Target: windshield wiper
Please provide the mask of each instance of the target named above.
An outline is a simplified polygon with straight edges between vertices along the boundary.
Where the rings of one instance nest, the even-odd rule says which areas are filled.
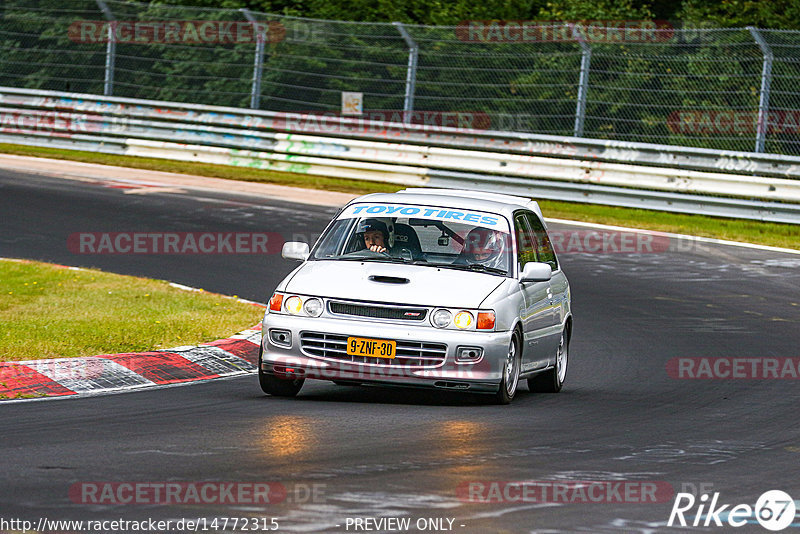
[[[324,259],[342,261],[368,261],[379,262],[402,263],[412,263],[412,260],[410,260],[398,257],[388,256],[335,256],[333,257],[326,257],[321,259]]]
[[[507,270],[502,269],[493,267],[489,267],[484,265],[478,264],[470,264],[463,266],[457,266],[457,268],[462,268],[466,270],[486,272],[498,274],[507,275]]]
[[[438,263],[426,263],[426,265],[437,267],[451,268],[453,269],[470,271],[481,272],[486,272],[495,274],[508,275],[507,271],[502,269],[487,266],[479,264],[460,264]]]

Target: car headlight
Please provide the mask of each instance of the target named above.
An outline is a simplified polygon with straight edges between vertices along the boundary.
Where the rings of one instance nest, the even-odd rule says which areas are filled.
[[[495,312],[491,310],[465,309],[452,308],[436,308],[430,317],[430,321],[433,326],[443,329],[476,331],[494,331],[496,322]]]
[[[322,301],[318,298],[308,298],[305,303],[303,307],[306,314],[312,317],[316,317],[320,316],[323,310],[323,305]]]
[[[275,292],[270,299],[268,309],[268,313],[286,314],[299,316],[316,317],[321,316],[324,311],[324,302],[322,298],[318,297],[308,296],[279,292]]]
[[[463,329],[469,328],[473,322],[473,318],[472,314],[466,311],[461,311],[456,314],[454,319],[454,323],[458,328]]]
[[[438,328],[443,328],[447,327],[450,323],[452,319],[452,313],[448,310],[444,309],[440,309],[435,311],[431,319],[432,324]]]
[[[301,298],[297,296],[292,296],[285,300],[284,306],[287,312],[293,315],[297,315],[301,313],[303,306],[303,302]]]

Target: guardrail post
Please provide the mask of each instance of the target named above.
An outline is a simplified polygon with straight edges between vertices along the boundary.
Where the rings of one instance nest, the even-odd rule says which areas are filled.
[[[404,103],[404,123],[410,123],[414,107],[413,102],[415,90],[416,74],[418,58],[418,46],[407,31],[401,22],[392,22],[396,27],[408,46],[409,52]]]
[[[116,36],[115,33],[115,20],[111,10],[103,0],[96,0],[97,4],[102,11],[105,17],[109,21],[108,32],[108,40],[107,44],[105,68],[104,89],[103,96],[111,96],[113,92],[113,82],[115,63]]]
[[[266,37],[260,25],[257,20],[247,8],[240,8],[240,10],[248,21],[252,23],[254,27],[254,33],[257,32],[256,41],[256,46],[251,90],[250,109],[259,109],[262,76],[263,68],[263,59]]]
[[[755,148],[755,152],[759,153],[763,153],[765,149],[765,139],[768,127],[768,120],[770,89],[772,74],[772,65],[774,57],[770,46],[759,32],[757,28],[750,26],[747,28],[759,46],[763,55],[763,60],[760,92],[756,141]]]
[[[587,44],[583,35],[580,30],[571,24],[572,33],[578,42],[581,48],[581,62],[578,89],[574,128],[573,135],[576,137],[582,137],[584,133],[584,127],[588,89],[588,84],[591,60],[591,47]]]

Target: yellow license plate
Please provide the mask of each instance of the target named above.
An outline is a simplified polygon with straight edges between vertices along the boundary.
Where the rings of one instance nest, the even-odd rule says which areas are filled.
[[[396,347],[396,342],[391,340],[385,340],[366,338],[352,337],[348,337],[347,342],[347,354],[353,356],[384,358],[395,359]]]

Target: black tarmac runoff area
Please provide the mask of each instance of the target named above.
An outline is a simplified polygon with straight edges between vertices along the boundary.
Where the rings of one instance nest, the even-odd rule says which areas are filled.
[[[309,380],[296,399],[273,398],[262,394],[255,375],[145,391],[72,399],[0,403],[0,531],[139,532],[578,532],[769,532],[755,517],[792,512],[800,498],[800,255],[669,238],[666,245],[631,251],[585,245],[590,228],[551,223],[566,248],[558,256],[571,283],[574,326],[566,384],[560,394],[531,394],[523,382],[511,406],[494,406],[483,397],[435,391],[344,386]],[[0,256],[31,259],[162,279],[265,303],[279,281],[297,265],[273,250],[265,254],[90,253],[74,245],[81,235],[92,233],[202,232],[269,233],[287,240],[314,240],[338,208],[293,204],[268,198],[191,190],[142,194],[97,184],[0,170]],[[790,501],[770,497],[760,498],[771,489],[787,493]],[[744,504],[754,515],[728,513]],[[785,530],[800,533],[799,518]]]

